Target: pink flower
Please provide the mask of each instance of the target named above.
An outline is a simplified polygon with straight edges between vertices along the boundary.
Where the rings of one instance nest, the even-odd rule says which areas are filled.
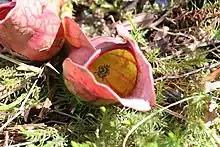
[[[119,102],[123,105],[141,111],[149,111],[155,103],[156,98],[154,89],[154,85],[151,66],[140,50],[137,44],[130,36],[127,30],[121,25],[117,25],[117,30],[123,41],[121,39],[109,37],[96,37],[89,40],[76,23],[66,16],[63,21],[65,32],[65,37],[69,43],[69,56],[65,60],[63,64],[63,72],[66,85],[71,92],[80,96],[84,101],[91,102],[98,104],[107,104],[115,102]]]
[[[58,15],[60,8],[63,3],[63,0],[58,0],[49,2],[49,0],[13,0],[12,2],[2,3],[0,6],[0,42],[4,47],[8,48],[25,57],[30,60],[42,61],[50,59],[53,56],[62,48],[64,41],[64,36],[63,27],[60,19]]]

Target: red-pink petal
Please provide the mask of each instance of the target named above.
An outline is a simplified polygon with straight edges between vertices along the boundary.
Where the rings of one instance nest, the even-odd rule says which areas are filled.
[[[132,102],[139,101],[141,102],[143,99],[145,103],[150,103],[151,106],[155,105],[156,101],[156,96],[154,86],[154,81],[152,72],[152,68],[150,64],[142,53],[137,44],[132,38],[128,32],[122,25],[119,24],[116,26],[118,34],[123,37],[127,43],[131,45],[131,49],[133,49],[135,56],[138,65],[137,66],[139,69],[139,76],[138,76],[136,88],[134,90],[132,95],[130,96],[134,98],[131,98]],[[132,103],[129,104],[127,101],[127,99],[122,99],[124,100],[120,102],[123,103],[128,103],[126,104],[132,105]],[[136,105],[137,107],[141,107],[141,103],[140,105]]]
[[[72,87],[67,87],[72,90],[69,90],[73,92],[75,91],[75,94],[79,95],[83,99],[86,101],[91,102],[95,102],[100,99],[113,100],[113,101],[118,97],[117,94],[115,94],[113,90],[107,86],[96,81],[96,80],[92,73],[85,67],[81,65],[74,63],[70,58],[66,58],[63,64],[63,72],[66,82],[70,82],[69,85],[74,86]]]
[[[57,11],[61,4],[63,0],[58,0],[57,3],[50,3],[46,0],[45,1],[39,0],[17,0],[16,3],[12,2],[9,7],[5,7],[5,4],[0,5],[0,19],[0,43],[4,46],[11,49],[20,54],[26,57],[31,60],[43,61],[49,59],[53,56],[62,48],[64,41],[64,34],[62,25],[61,21],[57,15]],[[1,12],[11,10],[7,13],[1,13]],[[13,7],[11,7],[12,3],[16,5]]]
[[[83,100],[91,102],[105,104],[113,101],[118,101],[125,106],[138,110],[142,111],[146,111],[150,110],[155,103],[156,98],[154,90],[153,81],[152,71],[151,66],[146,59],[140,50],[136,42],[131,38],[129,34],[122,26],[117,26],[122,30],[117,30],[124,39],[126,41],[124,42],[120,39],[109,37],[98,37],[94,38],[90,41],[74,21],[71,26],[71,21],[72,20],[68,19],[68,26],[65,26],[65,32],[69,32],[66,34],[68,35],[67,39],[72,46],[70,46],[70,53],[68,58],[64,61],[63,66],[64,79],[66,80],[67,86],[70,90],[72,92],[80,96]],[[130,48],[136,60],[137,60],[138,74],[137,84],[131,94],[125,98],[120,98],[111,88],[104,84],[97,82],[94,76],[88,69],[89,65],[104,52],[113,49],[122,48]],[[74,37],[72,30],[76,30],[78,35]]]
[[[96,50],[91,44],[91,43],[86,36],[82,31],[76,22],[71,19],[68,17],[64,17],[63,22],[62,22],[64,27],[65,37],[68,42],[69,56],[73,62],[81,65],[85,64],[90,57]]]
[[[131,36],[126,37],[121,34],[120,35],[124,38],[127,43],[125,45],[131,49],[132,49],[134,56],[135,57],[137,61],[138,73],[138,77],[136,86],[133,91],[128,97],[124,98],[118,98],[118,102],[119,101],[125,106],[136,109],[137,110],[146,111],[151,109],[151,106],[155,105],[156,101],[156,97],[154,89],[154,84],[151,66],[142,53],[139,48],[135,41],[134,41],[129,37]],[[119,48],[119,44],[121,46],[124,44],[120,43],[120,40],[115,38],[109,37],[104,37],[103,40],[101,36],[96,38],[92,39],[92,44],[97,48],[105,49],[106,47],[110,49],[111,48]],[[120,26],[120,30],[124,31],[126,31],[122,29],[124,28]],[[92,56],[91,58],[89,62],[92,62]],[[122,33],[126,35],[126,32]],[[119,33],[121,32],[118,29]]]

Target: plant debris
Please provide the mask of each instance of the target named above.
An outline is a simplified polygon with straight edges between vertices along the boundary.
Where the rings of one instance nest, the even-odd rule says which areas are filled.
[[[220,121],[219,117],[220,83],[220,4],[219,0],[202,1],[192,0],[188,1],[150,0],[80,0],[68,0],[60,13],[60,17],[67,15],[73,18],[85,34],[91,38],[98,35],[103,36],[119,37],[115,28],[115,24],[120,22],[129,32],[152,67],[156,97],[156,104],[151,111],[141,112],[116,104],[104,106],[81,101],[79,96],[69,92],[63,80],[63,74],[62,63],[68,55],[67,46],[64,45],[60,52],[48,61],[28,61],[15,53],[0,45],[0,132],[0,146],[89,146],[93,147],[106,146],[150,146],[220,146]]]

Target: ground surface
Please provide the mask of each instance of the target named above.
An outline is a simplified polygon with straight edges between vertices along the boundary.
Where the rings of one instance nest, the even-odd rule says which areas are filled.
[[[65,49],[58,55],[51,60],[51,64],[61,73],[59,75],[47,66],[39,79],[35,72],[18,70],[18,65],[9,61],[4,59],[0,59],[0,126],[4,127],[3,133],[0,136],[0,146],[9,145],[49,146],[61,146],[86,147],[92,146],[105,147],[122,146],[124,140],[128,132],[136,125],[142,121],[135,131],[131,133],[126,142],[126,146],[133,146],[140,147],[147,146],[151,147],[155,146],[173,146],[177,147],[182,146],[220,146],[220,121],[218,117],[220,94],[219,88],[220,66],[220,4],[217,0],[212,3],[207,2],[203,5],[197,3],[197,7],[191,4],[170,3],[168,7],[160,7],[156,4],[152,5],[147,1],[142,0],[138,1],[107,0],[85,1],[72,2],[74,13],[74,18],[86,33],[90,37],[101,35],[117,36],[116,32],[112,24],[112,17],[117,21],[121,21],[130,32],[141,48],[144,54],[153,67],[153,71],[157,96],[157,106],[151,111],[144,113],[125,108],[117,104],[108,106],[98,106],[80,101],[80,99],[69,92],[64,85],[61,66],[62,62],[65,57]],[[21,62],[40,68],[43,64],[24,61]],[[3,54],[11,59],[20,60],[14,56],[8,54]],[[25,112],[21,114],[19,108],[24,104]],[[172,105],[170,111],[163,109]],[[24,103],[24,99],[28,97],[27,101]]]

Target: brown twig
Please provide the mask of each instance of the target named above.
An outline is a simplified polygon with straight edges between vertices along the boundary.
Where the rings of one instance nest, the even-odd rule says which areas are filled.
[[[32,130],[36,128],[44,127],[47,126],[43,123],[39,123],[37,124],[28,124],[20,125],[16,125],[12,127],[8,127],[7,130],[15,130],[23,128],[27,130]]]
[[[18,111],[20,112],[17,112],[14,116],[7,120],[7,122],[3,125],[1,126],[0,131],[1,132],[2,132],[4,128],[10,124],[11,122],[21,114],[22,114],[22,111]]]
[[[181,36],[191,39],[195,40],[195,37],[191,36],[189,36],[185,34],[178,32],[180,33],[175,33],[167,31],[166,33],[173,36]],[[162,29],[160,29],[155,27],[152,27],[150,28],[158,31],[163,32],[165,31]]]
[[[163,110],[167,113],[168,113],[176,117],[186,121],[189,121],[189,119],[188,119],[182,115],[169,109],[167,109]],[[155,107],[159,108],[163,108],[164,107],[158,104],[155,104]]]
[[[175,2],[175,4],[162,16],[157,20],[148,26],[148,28],[153,28],[157,26],[162,22],[164,21],[164,19],[172,13],[173,9],[178,7],[179,5],[179,4]]]
[[[8,147],[9,137],[9,133],[10,132],[6,131],[4,133],[5,138],[4,147]]]
[[[154,80],[156,82],[161,80],[170,79],[176,79],[192,75],[204,70],[210,69],[216,67],[220,66],[220,62],[218,62],[213,64],[212,64],[198,69],[190,72],[186,73],[176,76],[166,76],[160,77]]]
[[[56,110],[52,110],[49,112],[55,112],[59,114],[64,115],[73,119],[78,119],[78,118],[63,112]]]
[[[30,144],[34,143],[32,142],[25,142],[21,143],[12,145],[10,145],[10,147],[14,147],[27,146]]]

